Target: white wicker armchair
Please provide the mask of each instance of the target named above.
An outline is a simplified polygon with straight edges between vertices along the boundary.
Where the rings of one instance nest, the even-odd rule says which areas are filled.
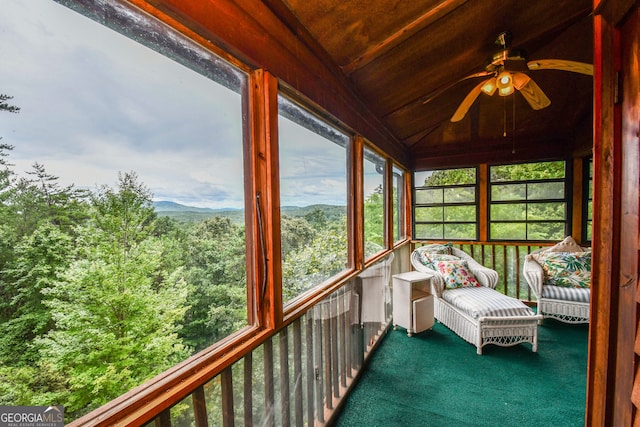
[[[431,275],[432,288],[434,295],[434,310],[435,318],[466,341],[476,346],[478,354],[482,354],[482,349],[485,345],[492,344],[503,346],[511,346],[526,342],[531,343],[533,352],[537,351],[538,324],[542,318],[519,300],[505,295],[495,290],[499,277],[497,272],[481,265],[464,251],[451,247],[450,254],[466,261],[468,269],[475,277],[481,286],[453,289],[447,289],[444,275],[424,264],[420,258],[420,252],[443,247],[440,245],[425,245],[413,251],[411,257],[412,266],[417,270]],[[448,298],[455,294],[451,302]]]
[[[589,323],[590,315],[590,288],[565,288],[546,284],[543,267],[539,263],[535,261],[532,255],[551,250],[551,248],[541,248],[526,256],[523,268],[523,274],[530,288],[537,300],[538,314],[542,314],[544,318],[552,318],[567,323]],[[590,248],[582,247],[583,252]]]

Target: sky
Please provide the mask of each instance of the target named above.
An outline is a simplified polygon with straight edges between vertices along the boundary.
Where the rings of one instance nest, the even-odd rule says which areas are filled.
[[[243,208],[242,138],[240,96],[235,92],[51,0],[0,0],[0,93],[14,96],[10,103],[21,108],[19,115],[0,111],[0,142],[15,146],[8,158],[18,176],[24,176],[35,162],[43,165],[48,173],[58,176],[61,186],[73,184],[79,188],[95,188],[102,185],[116,186],[119,173],[136,172],[139,178],[152,192],[155,200],[168,200],[193,206],[217,208]],[[281,128],[281,138],[286,136],[289,149],[283,149],[280,160],[282,180],[282,204],[302,206],[315,203],[344,205],[346,201],[346,165],[335,162],[334,151],[345,156],[343,147],[327,147],[327,141],[299,126],[291,124]]]

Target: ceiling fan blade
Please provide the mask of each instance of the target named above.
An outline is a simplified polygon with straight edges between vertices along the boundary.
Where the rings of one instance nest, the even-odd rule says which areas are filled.
[[[534,110],[539,110],[547,107],[552,103],[549,99],[539,86],[531,79],[519,90],[525,99]]]
[[[517,90],[521,90],[526,84],[528,84],[531,79],[529,76],[523,73],[519,72],[514,72],[516,73],[513,73],[512,79],[514,86]]]
[[[530,70],[551,69],[567,71],[593,76],[593,65],[585,63],[573,61],[557,59],[543,59],[541,60],[536,60],[528,62],[527,65]]]
[[[492,80],[493,77],[483,81],[474,87],[467,95],[461,103],[451,118],[451,122],[457,122],[463,119],[466,114],[471,106],[475,101],[481,92],[483,85]]]
[[[461,82],[470,79],[494,74],[493,72],[484,71],[476,73],[464,77],[460,79],[438,89],[432,92],[426,96],[422,102],[424,104],[426,104],[434,99],[449,89]]]

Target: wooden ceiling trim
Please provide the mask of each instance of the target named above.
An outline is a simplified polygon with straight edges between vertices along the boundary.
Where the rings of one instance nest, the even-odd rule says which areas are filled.
[[[515,143],[510,138],[502,141],[477,140],[464,145],[464,149],[460,149],[460,146],[453,147],[449,146],[432,146],[415,153],[414,166],[415,170],[435,169],[445,167],[466,167],[484,163],[494,164],[499,163],[513,163],[531,161],[540,161],[570,158],[567,145],[563,140],[529,141],[516,139]]]
[[[348,76],[358,69],[366,65],[406,40],[424,28],[466,3],[469,0],[443,0],[442,2],[419,17],[406,26],[396,32],[383,41],[367,50],[367,51],[350,63],[342,67],[342,71]]]

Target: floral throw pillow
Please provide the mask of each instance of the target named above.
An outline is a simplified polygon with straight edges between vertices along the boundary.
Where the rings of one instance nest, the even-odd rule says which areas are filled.
[[[453,255],[444,254],[427,252],[418,252],[418,256],[421,263],[425,265],[425,266],[434,270],[439,270],[435,263],[438,261],[444,261],[459,260],[460,258]]]
[[[549,285],[573,288],[589,288],[591,283],[591,251],[583,252],[543,252],[531,255],[534,260],[542,267],[544,274],[544,284]]]
[[[452,260],[438,261],[434,262],[438,271],[444,276],[445,286],[448,289],[452,289],[464,287],[477,287],[481,286],[469,269],[466,261],[458,259],[459,260]]]

